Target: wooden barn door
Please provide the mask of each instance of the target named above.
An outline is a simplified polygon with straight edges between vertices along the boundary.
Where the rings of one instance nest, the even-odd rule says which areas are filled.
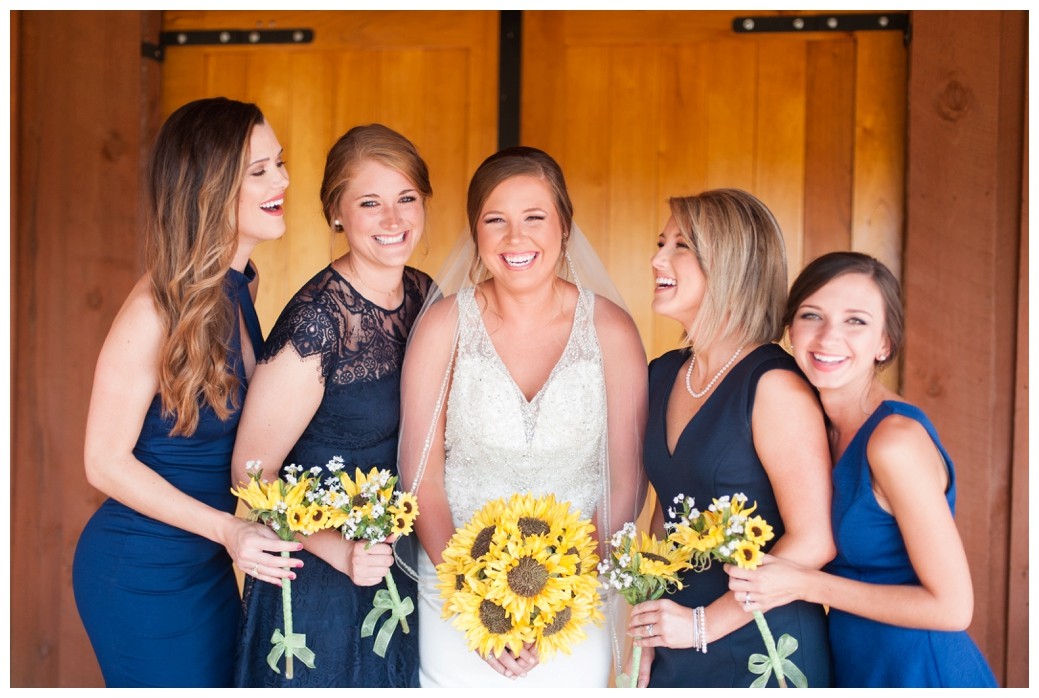
[[[263,279],[256,306],[266,333],[289,298],[311,276],[344,250],[342,234],[334,239],[321,214],[319,190],[328,148],[351,126],[377,121],[397,130],[414,142],[429,166],[434,194],[428,210],[427,246],[421,242],[411,263],[434,274],[456,238],[465,230],[464,201],[469,175],[497,144],[498,12],[338,11],[166,11],[163,18],[163,31],[312,29],[313,42],[305,44],[167,46],[163,69],[162,116],[192,99],[221,95],[259,104],[284,146],[291,182],[286,199],[287,232],[283,240],[259,246],[254,256]]]
[[[637,323],[651,359],[678,344],[680,329],[672,320],[652,317],[649,258],[668,215],[667,198],[719,187],[742,187],[762,199],[776,215],[786,239],[791,281],[806,261],[834,249],[854,249],[874,254],[898,271],[902,265],[906,52],[901,31],[736,34],[731,25],[736,12],[527,12],[523,14],[522,139],[553,154],[564,168],[576,209],[576,219],[607,263]]]

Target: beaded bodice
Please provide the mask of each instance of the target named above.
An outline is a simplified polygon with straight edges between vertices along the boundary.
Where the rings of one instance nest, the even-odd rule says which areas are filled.
[[[445,441],[445,485],[455,527],[463,526],[487,501],[517,493],[550,494],[567,501],[586,518],[592,518],[604,492],[606,401],[601,351],[594,327],[594,293],[584,291],[576,307],[572,329],[565,349],[539,392],[528,402],[494,348],[471,289],[465,289],[458,296],[460,330],[451,390],[447,405]]]

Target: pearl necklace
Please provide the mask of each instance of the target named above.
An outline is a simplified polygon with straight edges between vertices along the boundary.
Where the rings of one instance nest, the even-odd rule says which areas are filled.
[[[698,393],[693,391],[691,384],[691,375],[696,359],[696,355],[694,352],[685,376],[685,386],[689,394],[695,399],[699,399],[703,397],[710,391],[713,386],[735,361],[746,345],[741,345],[735,352],[728,361],[714,376],[707,384],[705,388]]]

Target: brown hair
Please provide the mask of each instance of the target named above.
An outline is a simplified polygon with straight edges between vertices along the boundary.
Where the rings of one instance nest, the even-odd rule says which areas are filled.
[[[171,434],[191,436],[196,430],[202,400],[223,420],[238,406],[238,379],[225,368],[235,320],[232,305],[225,292],[225,278],[238,245],[237,202],[249,155],[249,142],[253,129],[265,121],[257,105],[221,98],[196,100],[177,109],[161,127],[150,158],[145,255],[156,309],[168,335],[160,351],[158,378],[164,416],[176,415]]]
[[[470,235],[476,245],[478,219],[484,205],[497,186],[508,179],[518,176],[530,176],[545,181],[552,195],[553,202],[562,224],[564,249],[570,234],[574,212],[574,208],[568,193],[562,170],[552,157],[540,149],[524,146],[516,146],[501,150],[485,159],[475,172],[469,184],[467,198],[467,216]],[[478,252],[470,270],[471,275],[479,263]]]
[[[687,338],[694,351],[701,350],[708,344],[728,337],[740,343],[777,341],[783,335],[782,314],[786,298],[786,258],[784,241],[778,224],[769,209],[753,195],[739,189],[717,189],[686,197],[672,197],[669,201],[670,209],[681,233],[696,256],[706,280],[705,296]]]
[[[792,284],[783,321],[784,326],[790,326],[798,309],[806,299],[834,279],[845,274],[856,273],[867,276],[875,283],[880,293],[884,307],[884,330],[889,343],[889,352],[883,361],[875,360],[878,368],[891,363],[901,350],[904,340],[904,311],[900,283],[886,265],[871,256],[859,252],[841,251],[822,255],[806,265]]]
[[[375,123],[353,127],[340,137],[328,152],[320,194],[325,219],[331,227],[336,216],[340,197],[347,188],[357,166],[365,160],[374,160],[403,174],[423,197],[423,205],[433,194],[427,166],[414,145],[401,134],[381,124]]]

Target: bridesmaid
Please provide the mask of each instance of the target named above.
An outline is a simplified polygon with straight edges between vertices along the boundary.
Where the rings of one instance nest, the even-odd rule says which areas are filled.
[[[819,392],[829,423],[831,449],[834,457],[832,521],[837,541],[837,558],[823,571],[806,568],[794,561],[765,556],[764,564],[754,572],[727,567],[731,587],[752,609],[765,610],[799,599],[829,605],[829,635],[833,656],[835,685],[846,687],[996,687],[994,675],[966,631],[973,613],[972,583],[962,542],[954,522],[955,478],[952,463],[927,415],[881,384],[878,370],[893,361],[902,345],[903,311],[898,281],[882,263],[861,253],[837,252],[820,257],[807,266],[793,284],[785,316],[796,361]]]
[[[78,542],[73,565],[73,584],[77,607],[89,635],[107,686],[230,687],[240,605],[232,561],[245,571],[262,564],[268,581],[278,583],[295,563],[279,554],[300,549],[297,543],[281,541],[264,526],[234,517],[236,502],[228,487],[231,457],[241,407],[263,338],[252,302],[258,280],[249,259],[255,245],[284,235],[283,200],[289,181],[278,140],[256,105],[216,97],[186,104],[173,113],[161,128],[150,161],[145,276],[137,282],[113,323],[98,359],[86,427],[85,463],[88,482],[109,497],[89,521]]]
[[[426,201],[433,195],[426,165],[411,142],[386,126],[373,124],[352,128],[329,150],[321,190],[322,211],[333,231],[345,233],[351,250],[320,271],[293,296],[273,328],[253,380],[233,458],[234,480],[246,482],[245,462],[259,459],[271,472],[288,465],[323,468],[334,456],[342,457],[346,473],[380,467],[395,473],[400,402],[400,371],[408,335],[432,282],[427,274],[405,265],[424,232]],[[237,686],[408,687],[417,681],[417,613],[409,617],[410,634],[396,630],[384,659],[373,653],[375,637],[360,638],[360,625],[394,560],[390,545],[383,543],[366,548],[364,542],[345,541],[337,531],[325,530],[304,539],[303,566],[292,586],[294,624],[316,656],[314,670],[298,662],[291,682],[265,662],[274,629],[281,627],[282,601],[278,588],[248,580],[244,590],[245,620],[234,677]],[[401,595],[418,599],[413,580],[399,573],[394,576]],[[265,580],[269,569],[261,564],[256,578]]]
[[[786,264],[782,234],[770,211],[757,199],[744,191],[725,189],[670,200],[671,216],[658,239],[658,250],[651,262],[656,284],[653,310],[682,324],[689,347],[669,352],[650,363],[650,411],[644,445],[644,465],[660,500],[653,529],[663,533],[663,507],[670,507],[677,495],[692,496],[700,509],[708,507],[713,498],[743,492],[775,531],[771,553],[817,568],[834,556],[828,516],[830,493],[824,422],[818,401],[790,356],[774,343],[781,336],[786,284]],[[644,650],[639,685],[674,687],[748,687],[758,676],[748,672],[748,656],[766,651],[758,630],[729,586],[721,563],[701,573],[686,573],[684,588],[670,597],[638,604],[633,611],[628,632]],[[818,605],[796,602],[770,611],[766,618],[775,635],[791,634],[800,646],[790,658],[805,674],[811,687],[826,687],[831,682],[824,610]]]

